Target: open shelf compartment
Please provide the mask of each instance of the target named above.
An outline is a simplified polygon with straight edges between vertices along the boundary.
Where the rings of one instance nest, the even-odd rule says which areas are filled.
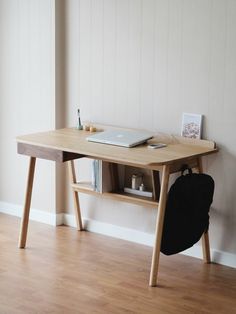
[[[155,208],[158,206],[158,202],[152,198],[143,196],[135,195],[128,193],[123,192],[125,191],[120,190],[113,192],[105,192],[101,193],[94,190],[94,187],[91,182],[80,182],[76,183],[70,185],[75,191],[87,194],[96,196],[100,196],[116,200],[127,202],[134,204]]]

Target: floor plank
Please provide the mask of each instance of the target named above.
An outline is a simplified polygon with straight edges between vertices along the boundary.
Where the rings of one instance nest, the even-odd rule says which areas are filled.
[[[160,286],[155,288],[148,287],[152,248],[88,232],[79,232],[72,228],[64,226],[54,227],[30,221],[29,228],[27,249],[18,249],[17,244],[20,222],[18,218],[6,215],[0,213],[0,314],[43,313],[138,313],[142,314],[151,313],[201,313],[205,314],[214,313],[236,313],[236,269],[214,264],[209,265],[203,264],[201,260],[181,255],[168,257],[161,255],[160,266]]]

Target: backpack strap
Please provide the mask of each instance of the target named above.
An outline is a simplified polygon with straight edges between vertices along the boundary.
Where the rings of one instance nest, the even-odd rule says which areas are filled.
[[[183,164],[181,168],[181,175],[184,175],[184,172],[187,171],[188,171],[188,174],[192,174],[192,169],[188,167],[188,165],[187,164]]]

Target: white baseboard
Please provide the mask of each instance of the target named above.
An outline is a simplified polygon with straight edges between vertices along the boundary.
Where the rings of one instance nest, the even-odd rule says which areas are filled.
[[[97,233],[133,242],[153,247],[154,241],[154,235],[136,230],[122,227],[89,219],[84,219],[83,222],[86,230]],[[48,224],[55,226],[64,224],[72,227],[76,227],[76,221],[74,215],[64,213],[58,214],[42,211],[35,209],[31,209],[30,214],[30,219],[36,221]],[[236,268],[236,254],[232,254],[227,252],[211,249],[211,254],[212,262],[235,268]],[[0,202],[0,213],[3,213],[20,217],[22,216],[22,208],[21,206],[3,202]],[[198,258],[202,258],[202,251],[201,246],[195,245],[187,250],[181,253],[182,254]]]
[[[150,246],[153,246],[154,240],[154,235],[138,231],[139,230],[130,229],[114,225],[101,222],[89,219],[83,219],[83,223],[86,230],[97,233],[117,238],[130,241],[133,242]],[[64,224],[69,226],[76,227],[76,221],[74,215],[66,214],[64,214]]]
[[[63,223],[63,214],[57,214],[45,211],[43,211],[31,208],[30,212],[30,216],[29,219],[35,221],[55,226]],[[4,213],[6,214],[15,216],[20,217],[22,216],[22,210],[23,212],[22,206],[5,202],[0,202],[0,213]]]
[[[153,247],[154,241],[154,235],[142,232],[137,230],[125,228],[110,224],[104,223],[97,221],[88,219],[84,219],[83,222],[86,230],[97,233],[137,243]],[[236,254],[232,254],[227,252],[215,250],[216,249],[211,249],[211,256],[212,262],[235,268],[236,268]],[[181,252],[181,254],[193,257],[202,259],[202,247],[198,245],[194,245],[194,246],[185,251]],[[64,214],[64,224],[72,227],[76,227],[76,221],[74,215]]]

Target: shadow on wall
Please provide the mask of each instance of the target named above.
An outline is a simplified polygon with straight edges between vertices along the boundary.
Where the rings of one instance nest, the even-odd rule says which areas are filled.
[[[207,160],[207,171],[213,178],[215,182],[215,189],[213,205],[210,212],[211,218],[210,234],[211,242],[211,246],[218,250],[225,251],[236,254],[236,248],[235,244],[236,232],[235,228],[236,222],[236,156],[230,152],[223,146],[219,146],[219,153],[208,157]]]

